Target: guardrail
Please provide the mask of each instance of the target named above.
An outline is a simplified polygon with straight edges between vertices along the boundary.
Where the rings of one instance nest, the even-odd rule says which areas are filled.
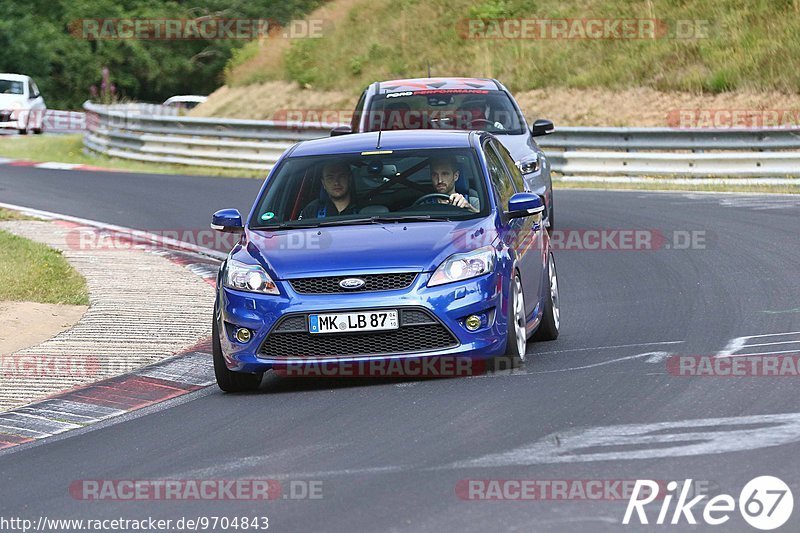
[[[800,128],[751,129],[603,128],[562,127],[553,134],[536,140],[544,148],[554,170],[566,174],[629,175],[735,176],[800,176]],[[127,159],[198,166],[260,170],[269,170],[281,154],[295,142],[328,136],[331,128],[341,124],[319,124],[301,127],[292,122],[264,121],[176,116],[174,110],[151,105],[101,106],[86,101],[87,127],[83,144],[88,151]]]

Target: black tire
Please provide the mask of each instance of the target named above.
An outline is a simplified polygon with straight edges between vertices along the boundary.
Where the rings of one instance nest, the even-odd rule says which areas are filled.
[[[218,323],[215,310],[212,329],[212,351],[215,375],[217,384],[220,389],[226,392],[246,392],[258,390],[263,377],[263,373],[258,373],[254,374],[250,373],[235,372],[231,371],[226,367],[219,338],[219,332]]]
[[[534,341],[550,341],[558,338],[560,327],[560,308],[558,290],[558,284],[556,267],[552,250],[548,254],[548,264],[547,289],[542,318],[540,323],[532,338]]]
[[[515,369],[524,363],[527,344],[527,340],[525,332],[524,296],[519,275],[516,271],[509,287],[511,292],[507,316],[507,335],[505,355],[507,362],[505,365],[498,365],[499,369],[510,367]],[[521,308],[521,317],[519,314]]]
[[[27,133],[27,129],[18,129],[18,133],[21,135],[26,135]]]
[[[43,133],[43,129],[41,128],[35,128],[31,130],[35,135],[39,135]]]

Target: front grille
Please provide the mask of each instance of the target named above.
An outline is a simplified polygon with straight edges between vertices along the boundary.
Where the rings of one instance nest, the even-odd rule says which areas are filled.
[[[380,355],[422,352],[450,348],[458,345],[458,341],[448,329],[426,311],[414,309],[401,309],[400,314],[400,327],[396,330],[338,334],[311,334],[307,332],[308,315],[294,315],[283,318],[266,338],[260,349],[260,355],[272,357],[294,357]]]
[[[390,273],[385,274],[321,277],[292,279],[288,280],[295,292],[305,294],[347,293],[385,291],[403,289],[409,287],[413,282],[417,275],[416,273]],[[340,281],[349,278],[356,278],[364,280],[365,284],[360,289],[344,289],[339,286]]]

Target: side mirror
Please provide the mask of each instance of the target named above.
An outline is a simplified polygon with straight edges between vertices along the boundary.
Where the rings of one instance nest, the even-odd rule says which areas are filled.
[[[243,225],[241,215],[237,209],[224,209],[216,212],[212,215],[211,229],[223,232],[237,233],[243,231]]]
[[[346,135],[352,133],[352,130],[350,126],[340,126],[333,128],[330,133],[330,136],[333,137],[337,136]]]
[[[544,119],[537,119],[531,127],[531,135],[535,137],[537,136],[541,136],[553,133],[554,129],[554,125],[552,121]]]
[[[514,194],[509,200],[506,216],[509,218],[518,218],[540,214],[544,212],[544,205],[540,196],[534,193],[524,192]]]

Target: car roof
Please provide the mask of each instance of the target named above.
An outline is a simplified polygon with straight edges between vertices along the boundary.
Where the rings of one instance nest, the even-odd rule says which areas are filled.
[[[207,100],[207,96],[195,95],[177,95],[171,97],[166,100],[166,102],[203,102]]]
[[[379,82],[377,90],[381,93],[387,92],[428,90],[443,89],[447,90],[470,89],[495,90],[502,90],[502,86],[494,79],[484,78],[460,77],[438,77],[436,78],[421,78],[390,80]]]
[[[10,73],[0,73],[0,79],[3,79],[13,81],[27,81],[29,77],[25,75],[16,74]]]
[[[289,156],[293,157],[365,152],[379,150],[401,150],[443,148],[468,148],[472,146],[472,137],[478,132],[455,130],[393,130],[381,132],[380,148],[376,148],[378,140],[378,132],[358,133],[305,141],[297,144]]]

